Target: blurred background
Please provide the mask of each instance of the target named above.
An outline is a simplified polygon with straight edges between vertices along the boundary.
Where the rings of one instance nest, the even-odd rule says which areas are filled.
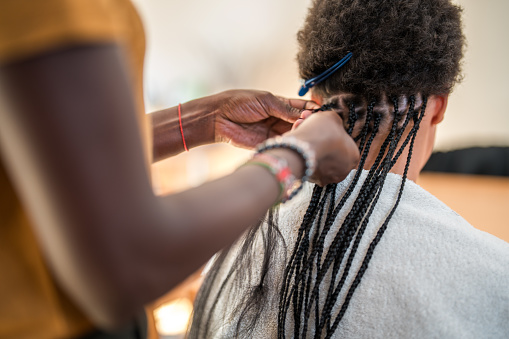
[[[145,73],[145,101],[147,113],[231,88],[245,88],[267,90],[282,96],[296,97],[300,84],[295,57],[297,48],[296,35],[304,20],[311,0],[217,0],[213,1],[185,0],[134,0],[143,18],[147,36],[147,53]],[[509,2],[505,0],[456,0],[464,9],[464,29],[468,44],[464,61],[464,82],[456,87],[450,98],[446,115],[438,130],[436,152],[418,183],[447,204],[475,226],[509,241],[509,224],[503,213],[509,205],[509,155],[509,114],[506,102],[509,91],[509,65],[506,61],[509,50],[508,38],[509,24],[505,17],[509,10]],[[224,145],[212,145],[194,149],[189,152],[153,165],[154,190],[162,195],[197,185],[230,172],[249,157],[249,152]],[[164,338],[182,338],[192,306],[192,300],[200,282],[198,273],[186,282],[153,305],[158,333]]]

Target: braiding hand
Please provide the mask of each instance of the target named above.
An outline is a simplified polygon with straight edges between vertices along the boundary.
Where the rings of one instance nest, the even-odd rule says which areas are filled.
[[[291,130],[292,126],[299,118],[303,112],[321,107],[314,102],[298,99],[289,99],[275,96],[269,92],[249,90],[232,90],[221,93],[222,98],[220,102],[214,125],[215,131],[215,141],[231,143],[235,146],[246,148],[252,148],[268,138],[278,136]]]
[[[335,111],[325,111],[320,113],[312,114],[303,113],[304,118],[299,119],[298,128],[294,128],[288,135],[292,135],[300,139],[309,143],[316,153],[317,166],[311,181],[316,183],[321,186],[342,181],[352,169],[356,168],[360,157],[358,147],[354,141],[347,133],[343,125],[343,121]]]

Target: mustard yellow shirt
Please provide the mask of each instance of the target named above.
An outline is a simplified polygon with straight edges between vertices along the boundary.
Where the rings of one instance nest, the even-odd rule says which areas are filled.
[[[145,43],[142,23],[130,0],[0,0],[0,65],[33,57],[52,50],[71,46],[112,42],[123,46],[131,67],[131,74],[137,97],[140,126],[145,137],[146,149],[150,147],[144,115],[142,95],[142,77]],[[43,259],[29,220],[11,184],[0,158],[0,338],[67,338],[79,336],[91,330],[92,326],[83,314],[58,287]]]

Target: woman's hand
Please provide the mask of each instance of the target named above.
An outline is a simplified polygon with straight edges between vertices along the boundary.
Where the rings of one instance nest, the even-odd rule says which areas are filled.
[[[230,90],[206,97],[193,100],[181,105],[181,119],[179,119],[178,107],[173,107],[150,114],[153,130],[153,158],[155,162],[177,154],[184,151],[181,128],[184,134],[186,144],[189,149],[202,145],[218,142],[227,142],[239,147],[252,148],[269,137],[277,136],[289,131],[303,113],[319,107],[315,102],[297,99],[288,99],[275,96],[269,92],[250,90]]]
[[[332,183],[336,183],[342,181],[348,174],[353,169],[357,166],[360,156],[358,147],[352,138],[348,135],[343,126],[343,122],[341,118],[338,114],[332,111],[325,111],[312,114],[303,114],[303,119],[299,119],[298,128],[297,127],[287,134],[309,143],[316,154],[317,165],[312,181],[322,186]]]
[[[227,142],[239,147],[247,148],[251,148],[268,138],[283,134],[291,130],[292,126],[299,118],[303,111],[319,108],[320,106],[313,102],[299,99],[288,99],[276,96],[268,92],[249,90],[231,90],[218,94],[221,98],[215,120],[215,142]]]

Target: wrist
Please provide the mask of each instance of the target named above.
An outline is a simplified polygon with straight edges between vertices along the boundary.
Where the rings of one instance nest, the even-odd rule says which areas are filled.
[[[184,131],[187,143],[190,148],[213,143],[215,138],[215,119],[218,109],[217,100],[215,95],[197,99],[181,104],[182,122],[182,127]]]
[[[268,139],[256,147],[256,153],[271,151],[269,150],[288,150],[293,152],[293,154],[298,155],[301,160],[300,164],[304,163],[303,175],[301,176],[303,181],[309,180],[312,175],[313,175],[316,168],[316,156],[315,152],[311,147],[309,143],[290,135],[284,135]]]
[[[296,152],[290,149],[282,148],[271,149],[263,152],[274,156],[285,159],[287,162],[292,174],[299,180],[303,178],[305,170],[305,164],[301,156]]]
[[[217,110],[213,99],[208,97],[191,101],[181,104],[180,115],[178,106],[151,113],[150,116],[152,124],[153,140],[153,158],[155,162],[177,154],[185,150],[184,141],[188,149],[202,145],[214,142],[214,123]]]
[[[271,172],[279,184],[280,188],[280,194],[277,202],[284,202],[293,198],[302,188],[304,182],[313,174],[316,164],[315,156],[314,152],[307,143],[290,136],[278,137],[269,139],[257,146],[256,152],[251,160],[246,163],[263,167]]]
[[[294,195],[295,188],[297,183],[300,183],[299,187],[302,187],[302,181],[297,179],[290,168],[287,159],[279,152],[270,152],[261,152],[255,153],[253,157],[245,164],[240,168],[247,167],[248,165],[264,168],[268,173],[270,173],[277,183],[279,190],[278,197],[275,204],[283,203],[291,199]]]

